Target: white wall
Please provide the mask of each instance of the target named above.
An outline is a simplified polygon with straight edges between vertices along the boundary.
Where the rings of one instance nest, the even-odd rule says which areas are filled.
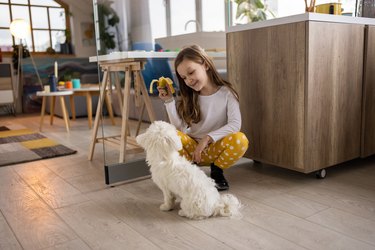
[[[132,43],[137,42],[147,42],[151,43],[153,42],[152,37],[151,26],[150,22],[149,7],[148,0],[141,0],[133,1],[135,0],[130,0],[130,7],[131,11],[130,18],[130,26],[131,36],[130,38]]]
[[[96,55],[96,48],[95,44],[90,46],[84,46],[82,40],[83,36],[82,35],[83,32],[81,27],[82,23],[93,23],[93,7],[92,0],[79,0],[81,1],[73,0],[64,0],[65,3],[69,5],[69,9],[71,13],[70,20],[71,27],[72,33],[72,41],[74,48],[74,52],[77,57],[87,57]]]
[[[130,40],[129,33],[128,35],[130,29],[131,31],[130,22],[130,12],[131,14],[130,8],[130,4],[129,0],[115,0],[113,6],[117,13],[120,18],[120,21],[118,25],[120,44],[122,51],[130,50],[129,49]]]

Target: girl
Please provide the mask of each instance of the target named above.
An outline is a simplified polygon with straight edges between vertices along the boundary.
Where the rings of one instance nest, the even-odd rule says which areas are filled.
[[[181,50],[175,60],[175,67],[180,89],[180,99],[176,104],[169,86],[165,89],[159,88],[159,96],[165,103],[166,108],[170,121],[178,130],[183,146],[180,154],[199,165],[211,165],[211,177],[215,180],[216,186],[219,191],[226,190],[230,187],[223,174],[223,169],[229,168],[239,159],[243,156],[248,147],[248,140],[244,134],[239,132],[241,125],[241,117],[239,105],[238,95],[231,83],[222,79],[218,73],[212,61],[204,51],[203,49],[196,45],[192,45]]]

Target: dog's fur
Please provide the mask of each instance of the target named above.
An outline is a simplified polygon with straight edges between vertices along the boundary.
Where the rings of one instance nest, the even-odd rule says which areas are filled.
[[[168,123],[161,121],[156,121],[150,125],[147,131],[136,138],[138,144],[144,148],[146,152],[146,160],[150,168],[152,179],[158,187],[162,190],[164,197],[164,202],[160,207],[161,210],[168,211],[173,209],[176,197],[181,197],[180,209],[178,213],[180,216],[184,216],[191,219],[203,219],[212,216],[240,216],[241,203],[236,197],[230,194],[226,194],[220,195],[215,186],[214,181],[210,178],[197,166],[187,161],[184,157],[180,156],[178,151],[182,149],[182,144],[175,127]]]

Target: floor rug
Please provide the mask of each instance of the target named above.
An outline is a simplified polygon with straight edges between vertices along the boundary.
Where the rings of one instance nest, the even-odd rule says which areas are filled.
[[[0,166],[4,166],[13,164],[17,164],[32,161],[56,157],[68,155],[73,154],[77,152],[50,139],[41,134],[26,128],[19,128],[15,129],[8,126],[0,126]]]

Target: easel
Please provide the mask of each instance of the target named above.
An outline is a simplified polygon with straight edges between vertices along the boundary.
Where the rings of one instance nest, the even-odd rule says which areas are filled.
[[[101,85],[99,101],[97,108],[93,130],[92,139],[89,150],[88,160],[92,160],[95,147],[95,144],[101,140],[106,140],[120,137],[120,148],[119,163],[122,163],[126,161],[126,145],[131,144],[132,146],[140,148],[136,142],[134,137],[130,137],[130,131],[128,118],[129,114],[130,95],[131,83],[131,75],[134,75],[135,102],[136,106],[142,105],[142,109],[138,123],[137,134],[138,134],[144,107],[146,108],[151,122],[155,121],[155,115],[141,72],[144,67],[145,60],[127,59],[122,60],[99,62],[101,68],[103,72],[103,79]],[[97,134],[104,101],[104,96],[108,87],[111,89],[111,86],[108,86],[108,82],[111,82],[110,72],[115,72],[115,88],[117,92],[120,106],[122,113],[121,134],[117,136],[104,137],[98,138]],[[124,94],[122,98],[121,88],[118,75],[118,72],[125,72]]]

